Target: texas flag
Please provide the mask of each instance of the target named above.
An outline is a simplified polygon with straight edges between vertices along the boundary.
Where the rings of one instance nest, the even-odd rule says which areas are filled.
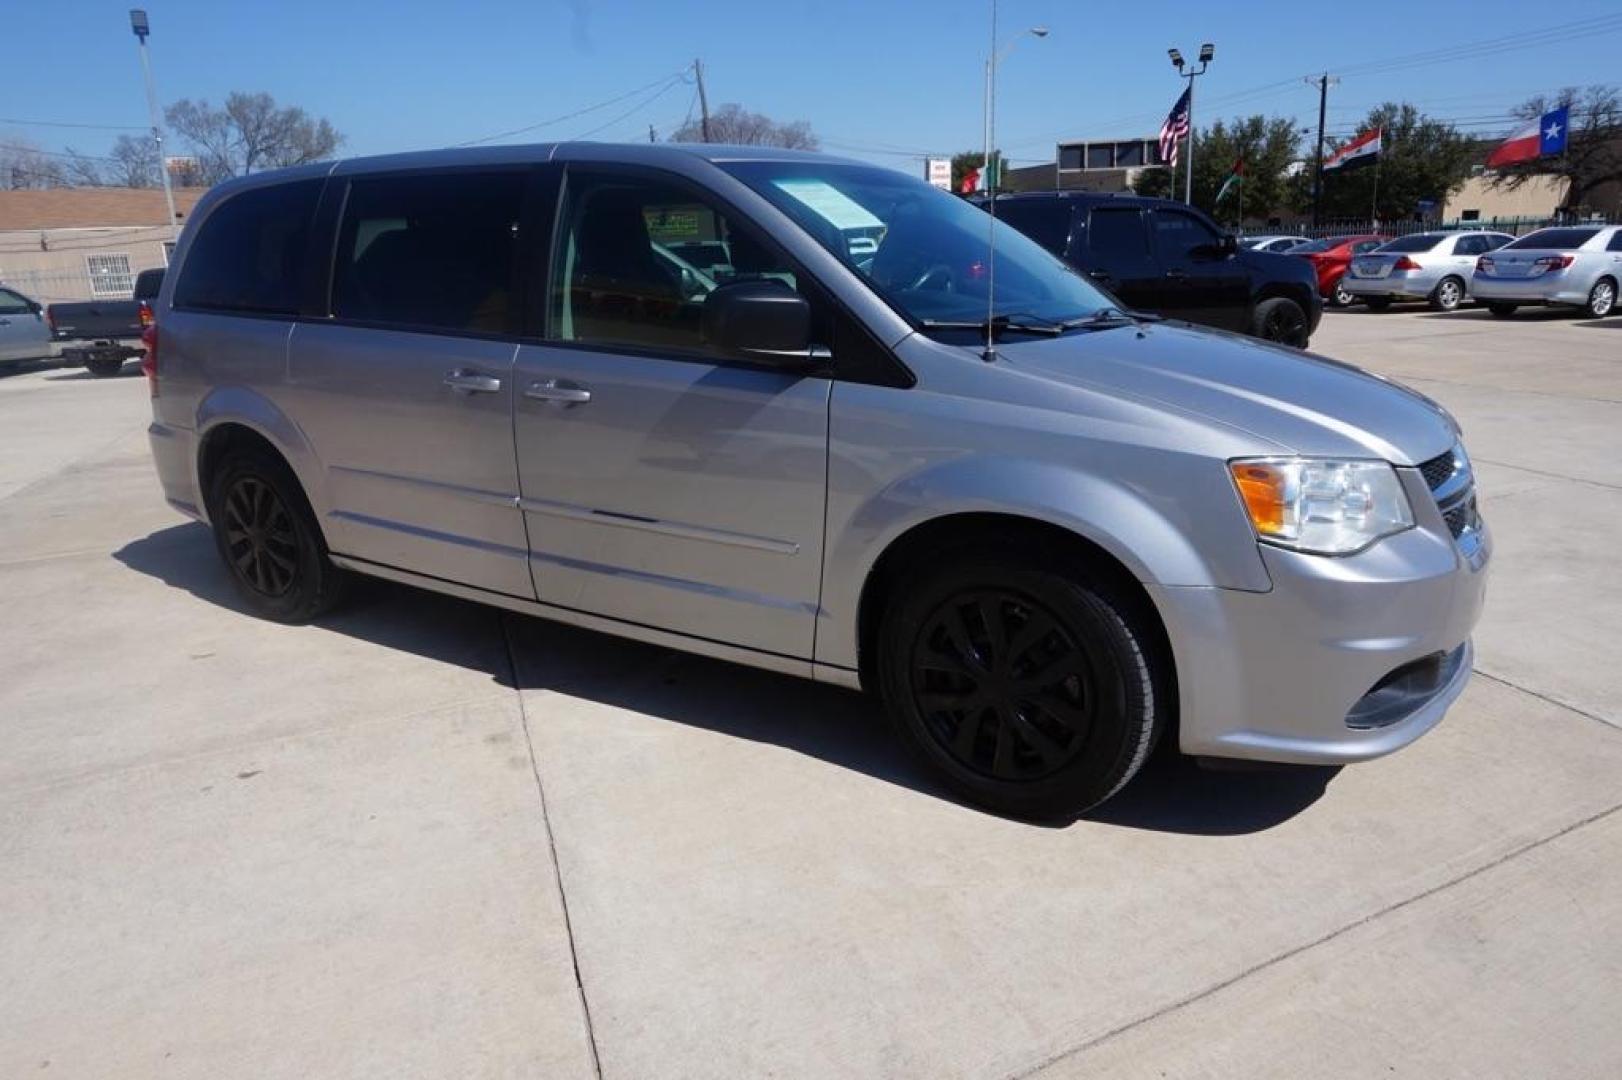
[[[1499,167],[1514,164],[1564,152],[1567,143],[1569,107],[1563,106],[1544,114],[1538,121],[1529,122],[1493,151],[1486,163],[1488,167]]]

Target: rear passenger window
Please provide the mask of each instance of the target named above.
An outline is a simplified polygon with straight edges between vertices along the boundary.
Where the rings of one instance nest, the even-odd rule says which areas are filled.
[[[1622,231],[1618,231],[1617,233],[1613,234],[1606,249],[1611,252],[1622,252]]]
[[[1101,208],[1093,208],[1090,215],[1088,246],[1093,255],[1105,258],[1141,259],[1148,255],[1148,235],[1142,215],[1137,208]]]
[[[186,254],[174,298],[176,307],[200,310],[289,316],[297,314],[313,214],[324,180],[314,179],[252,189],[229,197],[208,215]]]
[[[352,180],[338,236],[332,291],[332,313],[336,318],[402,328],[494,334],[516,333],[515,266],[524,177],[518,172],[392,176]]]
[[[1068,202],[1060,199],[1024,199],[1020,200],[997,200],[996,216],[1036,242],[1055,256],[1064,257],[1069,238],[1071,214]]]

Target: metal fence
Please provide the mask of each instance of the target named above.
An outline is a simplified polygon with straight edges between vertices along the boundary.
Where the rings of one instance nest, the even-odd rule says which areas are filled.
[[[99,295],[103,298],[111,298],[112,294],[103,289],[98,295],[87,269],[68,267],[45,269],[9,269],[0,263],[0,283],[42,303],[85,300]],[[129,298],[127,293],[122,298]]]
[[[1435,231],[1489,230],[1519,236],[1544,227],[1622,224],[1622,215],[1592,215],[1582,217],[1526,216],[1481,218],[1477,219],[1374,221],[1368,218],[1335,219],[1316,226],[1304,225],[1269,227],[1247,227],[1246,233],[1256,235],[1297,235],[1314,238],[1360,233],[1369,233],[1392,237]]]

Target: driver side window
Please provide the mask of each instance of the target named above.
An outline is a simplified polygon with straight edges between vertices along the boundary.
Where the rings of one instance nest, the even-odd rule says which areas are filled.
[[[678,187],[643,178],[571,173],[554,260],[551,323],[553,340],[599,344],[621,344],[686,351],[702,351],[702,308],[713,290],[732,281],[771,279],[797,289],[796,275],[786,263],[704,200]]]

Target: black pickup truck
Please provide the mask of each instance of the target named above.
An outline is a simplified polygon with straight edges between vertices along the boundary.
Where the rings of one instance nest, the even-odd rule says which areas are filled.
[[[81,364],[97,377],[109,377],[119,373],[125,361],[144,354],[139,338],[153,318],[152,303],[161,288],[164,271],[159,268],[142,271],[135,279],[132,300],[74,302],[51,304],[45,311],[53,342],[71,343],[60,350],[62,357],[71,363]]]

